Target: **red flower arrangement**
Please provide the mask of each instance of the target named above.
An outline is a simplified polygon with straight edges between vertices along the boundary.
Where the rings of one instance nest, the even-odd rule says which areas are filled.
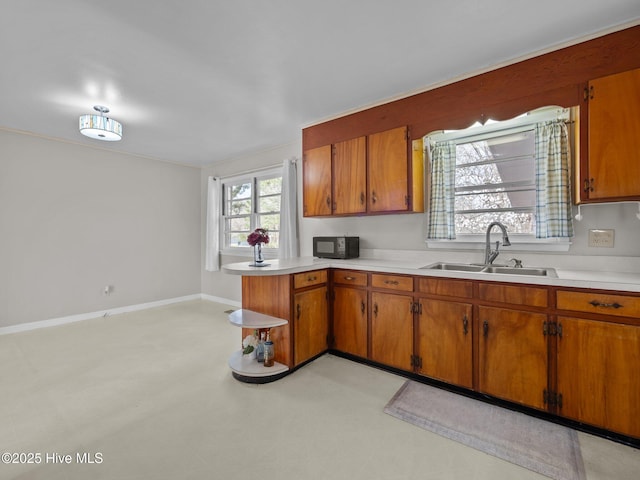
[[[247,241],[250,246],[254,246],[261,243],[268,244],[270,239],[268,234],[268,230],[263,228],[258,228],[247,237]]]

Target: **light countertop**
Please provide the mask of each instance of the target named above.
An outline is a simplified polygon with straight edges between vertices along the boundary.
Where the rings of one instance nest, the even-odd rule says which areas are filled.
[[[478,280],[507,282],[581,288],[611,290],[633,292],[640,292],[640,273],[555,268],[558,278],[544,276],[501,274],[473,272],[431,270],[425,267],[435,262],[401,259],[360,258],[344,260],[326,259],[321,259],[310,257],[301,257],[294,259],[282,260],[274,259],[264,261],[270,265],[263,267],[249,266],[250,261],[241,262],[223,265],[222,270],[227,273],[247,276],[266,275],[280,275],[297,273],[328,268],[362,270],[384,273],[392,273]]]

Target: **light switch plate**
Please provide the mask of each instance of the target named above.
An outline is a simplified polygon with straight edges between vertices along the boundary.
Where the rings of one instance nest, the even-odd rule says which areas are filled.
[[[614,245],[614,235],[615,231],[612,229],[590,229],[588,237],[588,245],[591,247],[603,247],[612,248]]]

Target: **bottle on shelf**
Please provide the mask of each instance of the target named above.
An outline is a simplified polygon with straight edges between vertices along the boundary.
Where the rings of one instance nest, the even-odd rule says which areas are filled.
[[[266,339],[266,332],[262,330],[259,334],[259,338],[256,353],[256,358],[258,362],[263,362],[264,360],[264,346]]]
[[[270,367],[274,366],[274,358],[275,354],[274,349],[274,345],[270,337],[270,333],[267,334],[266,340],[264,344],[264,367]]]

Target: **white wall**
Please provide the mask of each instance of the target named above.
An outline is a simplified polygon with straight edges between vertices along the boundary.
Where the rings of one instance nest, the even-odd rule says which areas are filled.
[[[0,327],[104,310],[200,293],[200,255],[201,233],[200,208],[200,170],[89,147],[0,130]],[[106,284],[115,288],[109,297],[103,294]]]

